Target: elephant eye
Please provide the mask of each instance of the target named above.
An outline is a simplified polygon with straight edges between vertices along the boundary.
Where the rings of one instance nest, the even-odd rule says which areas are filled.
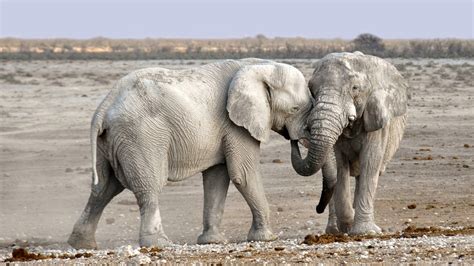
[[[352,87],[352,91],[353,89],[354,91],[359,89],[359,87],[355,85]]]
[[[292,107],[291,112],[291,113],[295,113],[299,111],[300,109],[300,107],[296,106],[294,107]]]

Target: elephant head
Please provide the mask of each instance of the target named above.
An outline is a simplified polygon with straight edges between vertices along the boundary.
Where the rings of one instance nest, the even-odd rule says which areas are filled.
[[[227,102],[227,109],[229,116],[233,123],[246,129],[252,137],[261,142],[267,141],[271,129],[272,129],[288,138],[296,140],[307,136],[308,134],[306,121],[311,109],[311,96],[302,73],[294,67],[286,64],[276,63],[262,60],[257,64],[246,65],[236,73],[230,84]]]
[[[306,176],[312,175],[321,169],[329,153],[333,151],[332,147],[341,135],[350,138],[362,131],[370,132],[383,128],[391,118],[405,114],[407,108],[406,85],[402,77],[393,65],[382,59],[373,56],[365,55],[359,52],[353,53],[336,53],[328,55],[317,63],[309,84],[310,91],[316,101],[308,119],[308,125],[310,132],[310,137],[307,157],[302,159],[297,142],[292,140],[292,164],[298,174]],[[318,212],[323,211],[332,195],[334,186],[330,188],[323,188]],[[322,184],[335,184],[335,182],[326,182]]]

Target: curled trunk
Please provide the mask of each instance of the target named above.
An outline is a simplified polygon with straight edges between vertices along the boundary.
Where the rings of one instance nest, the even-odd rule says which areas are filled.
[[[319,171],[325,164],[330,155],[331,166],[327,166],[328,169],[336,167],[335,164],[333,147],[345,126],[344,122],[343,113],[335,104],[329,104],[332,108],[327,108],[328,104],[322,104],[322,107],[317,105],[314,110],[309,123],[311,127],[311,135],[310,144],[307,157],[303,159],[301,155],[297,141],[292,141],[291,144],[292,147],[291,152],[292,166],[299,175],[308,176],[312,175]],[[323,173],[323,189],[317,211],[319,213],[323,212],[333,194],[336,177],[336,170],[323,172],[331,172],[331,174]]]
[[[332,148],[341,133],[343,128],[340,124],[338,117],[332,114],[324,114],[328,112],[319,112],[315,110],[316,115],[310,123],[311,127],[311,136],[309,149],[306,158],[302,158],[298,144],[298,141],[294,140],[291,141],[291,152],[292,166],[298,174],[305,176],[309,176],[314,174],[320,170],[325,163],[328,152],[333,152]]]

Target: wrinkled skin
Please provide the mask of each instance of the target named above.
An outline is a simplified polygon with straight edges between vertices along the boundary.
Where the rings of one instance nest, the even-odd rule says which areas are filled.
[[[323,170],[323,190],[317,212],[322,213],[329,202],[329,217],[326,233],[341,232],[355,234],[380,233],[381,229],[374,223],[374,199],[379,175],[383,173],[387,164],[394,155],[402,138],[406,122],[407,98],[407,86],[399,72],[389,63],[379,58],[356,52],[354,53],[337,53],[328,55],[318,62],[309,84],[311,92],[315,99],[314,107],[308,120],[311,134],[308,155],[303,161],[296,141],[292,141],[292,165],[298,173],[304,175],[312,175],[328,164],[333,165],[334,157],[337,167],[325,175]],[[356,185],[353,202],[351,202],[350,175],[356,177]]]
[[[162,227],[158,201],[160,192],[166,183],[182,180],[199,172],[203,172],[204,196],[203,229],[197,243],[217,243],[226,241],[219,230],[229,184],[231,180],[249,204],[253,218],[247,240],[268,241],[276,239],[269,226],[269,208],[263,189],[259,170],[260,142],[267,140],[271,128],[291,139],[298,139],[308,134],[306,122],[311,106],[311,96],[302,73],[291,66],[270,61],[254,59],[224,61],[186,70],[171,70],[160,68],[152,68],[135,71],[119,80],[115,86],[98,108],[92,120],[91,133],[94,182],[89,200],[68,241],[74,248],[96,248],[95,233],[100,216],[108,202],[125,188],[133,192],[140,208],[141,220],[139,242],[141,246],[168,246],[170,242]]]

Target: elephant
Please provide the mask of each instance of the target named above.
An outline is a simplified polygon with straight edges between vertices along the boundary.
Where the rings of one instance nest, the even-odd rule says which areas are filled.
[[[320,201],[316,209],[318,213],[322,213],[329,202],[329,215],[326,233],[369,234],[380,233],[382,229],[374,222],[374,200],[378,179],[397,150],[404,133],[407,117],[407,85],[402,76],[393,65],[383,59],[358,52],[352,53],[333,53],[326,56],[316,63],[314,71],[308,85],[315,102],[308,120],[308,125],[311,137],[307,141],[308,155],[303,160],[297,141],[291,139],[292,153],[292,164],[297,173],[304,176],[312,175],[323,168],[323,187]],[[353,203],[350,202],[351,195],[349,175],[356,177],[356,183]]]
[[[203,231],[196,241],[200,244],[226,242],[225,238],[219,230],[229,183],[233,183],[249,205],[253,219],[247,238],[250,241],[270,241],[276,239],[269,226],[269,207],[265,196],[259,171],[260,142],[267,142],[271,129],[290,139],[299,139],[308,135],[306,121],[312,106],[311,95],[303,74],[293,66],[268,60],[256,59],[226,60],[184,70],[170,70],[163,68],[148,68],[134,71],[119,80],[98,107],[91,122],[91,134],[93,182],[89,199],[68,240],[73,248],[97,248],[95,233],[102,212],[111,199],[126,188],[134,194],[140,210],[139,246],[155,246],[162,247],[172,244],[163,230],[159,207],[158,196],[167,182],[177,182],[201,172],[203,176],[204,200]]]

